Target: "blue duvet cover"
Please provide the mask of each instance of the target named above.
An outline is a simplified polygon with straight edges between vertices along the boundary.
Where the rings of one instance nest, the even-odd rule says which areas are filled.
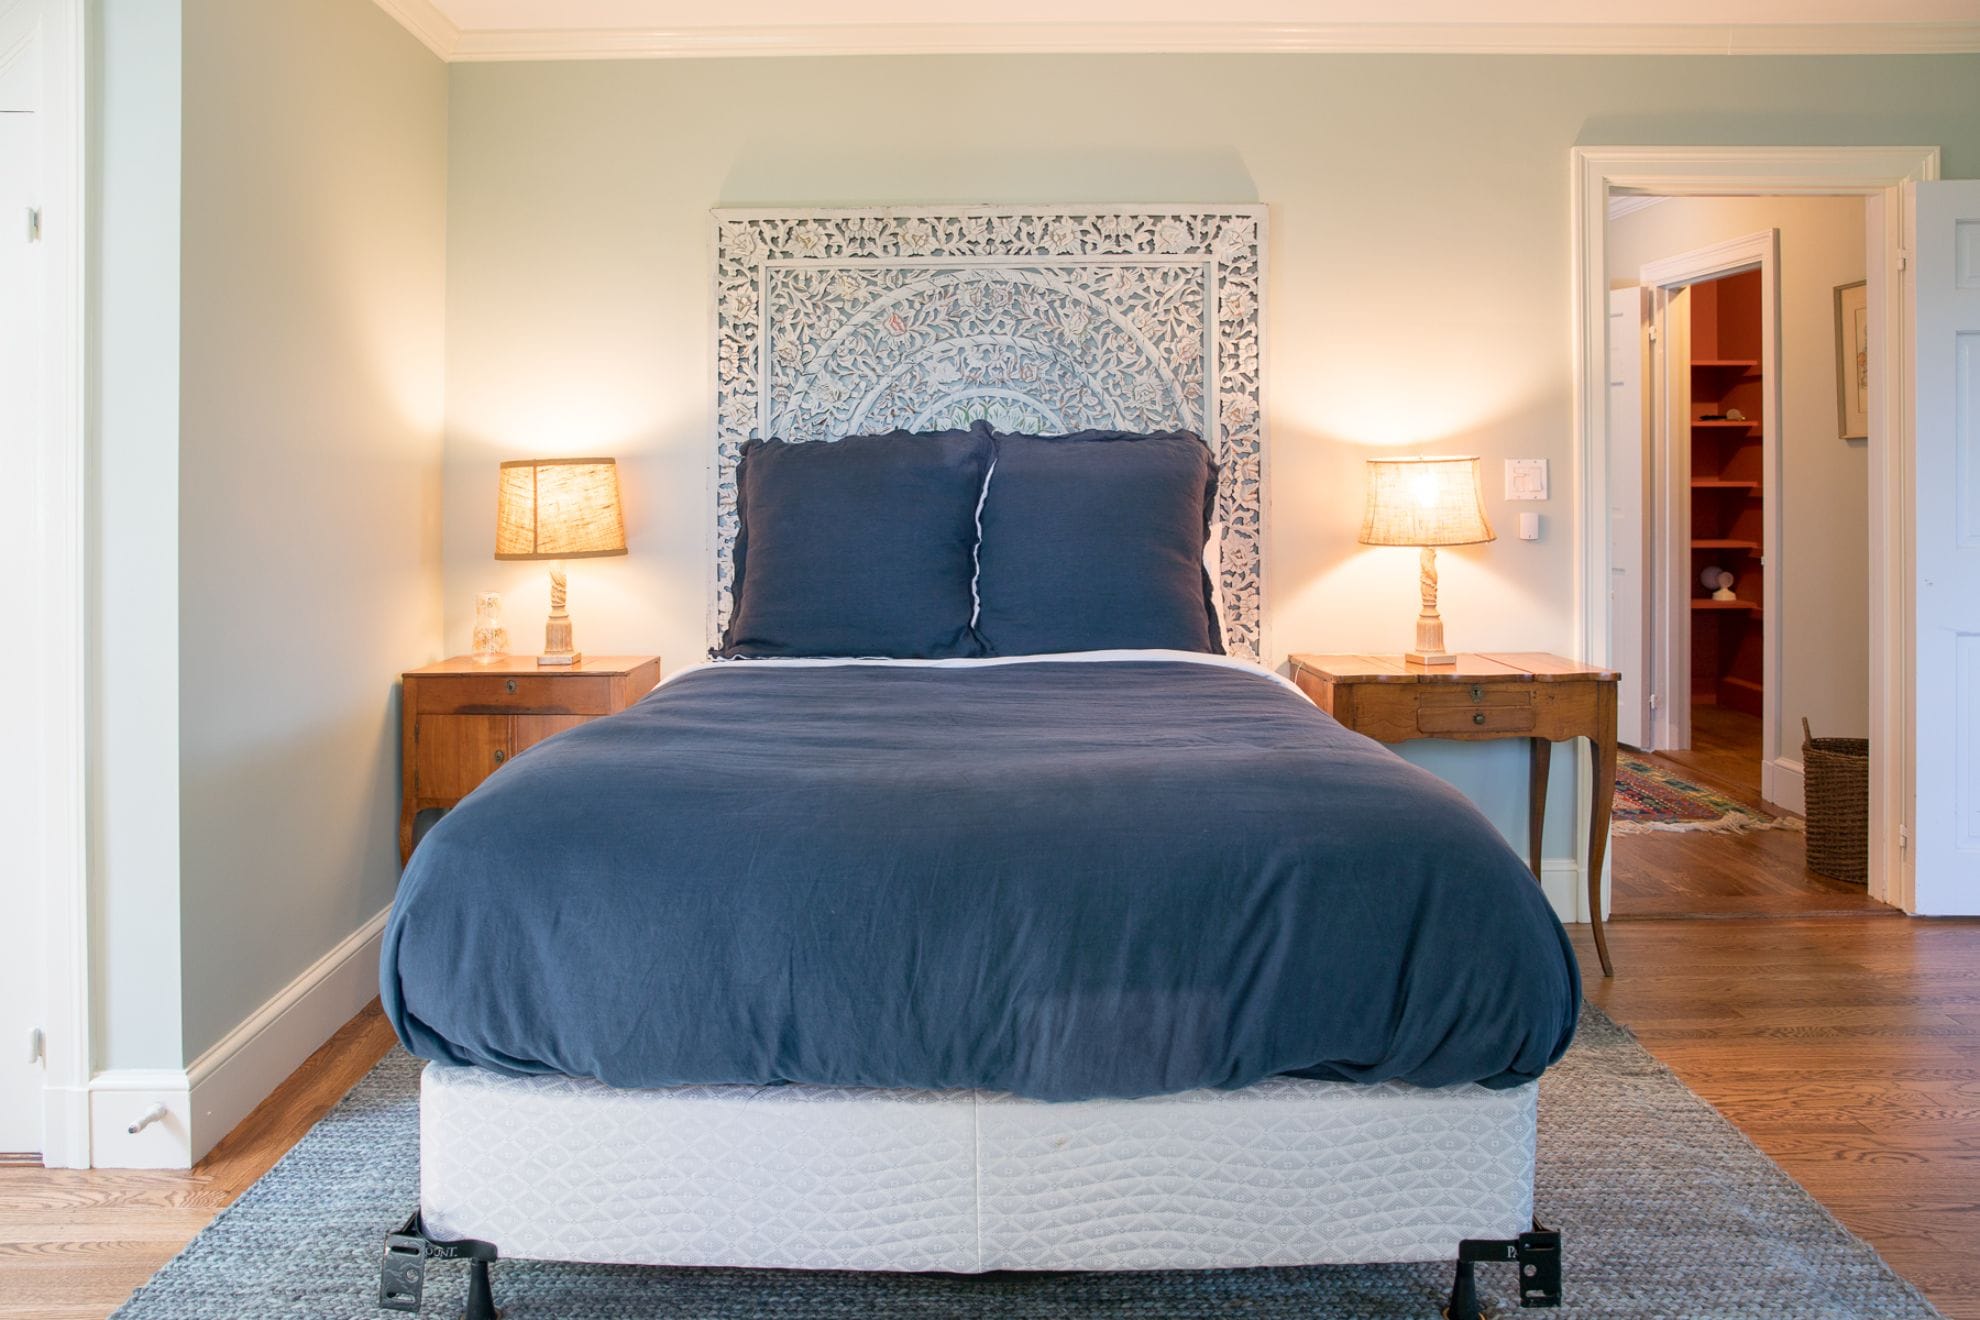
[[[1243,1086],[1272,1075],[1509,1087],[1538,1076],[1570,1043],[1580,989],[1572,949],[1531,875],[1494,829],[1456,790],[1336,723],[1279,679],[1237,663],[1153,651],[1118,660],[912,663],[734,662],[685,672],[627,711],[559,735],[518,757],[435,825],[411,858],[386,932],[381,973],[384,1004],[402,1042],[422,1057],[516,1073],[561,1073],[623,1086],[784,1082],[918,1088],[984,1087],[1054,1100]]]

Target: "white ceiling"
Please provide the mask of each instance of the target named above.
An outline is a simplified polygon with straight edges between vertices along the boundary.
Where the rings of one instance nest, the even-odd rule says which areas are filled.
[[[1056,51],[1428,51],[1704,53],[1980,52],[1980,0],[1760,0],[1492,0],[1487,14],[1479,0],[999,0],[836,0],[826,5],[814,0],[377,0],[446,59],[493,59]]]

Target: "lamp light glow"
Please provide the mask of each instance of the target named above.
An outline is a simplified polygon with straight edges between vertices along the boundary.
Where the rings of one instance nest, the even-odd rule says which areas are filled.
[[[545,665],[579,664],[582,656],[572,645],[572,628],[566,608],[567,580],[562,560],[627,554],[615,459],[607,458],[514,460],[500,464],[495,555],[498,560],[548,560],[551,589],[545,648],[537,663]]]
[[[1442,620],[1437,608],[1438,583],[1435,553],[1438,546],[1484,543],[1496,539],[1484,512],[1479,460],[1476,456],[1367,459],[1367,499],[1359,541],[1364,544],[1420,547],[1421,611],[1417,620],[1416,647],[1405,658],[1421,664],[1455,664],[1455,655],[1445,650]]]

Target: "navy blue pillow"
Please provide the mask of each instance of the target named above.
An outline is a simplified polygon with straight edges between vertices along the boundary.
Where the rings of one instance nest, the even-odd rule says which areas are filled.
[[[989,655],[1009,655],[1153,647],[1222,654],[1212,586],[1203,559],[1215,499],[1217,467],[1203,441],[1189,431],[1145,435],[1089,430],[1058,438],[997,433],[994,466],[983,505],[979,551],[977,631]]]
[[[735,580],[732,615],[718,652],[723,657],[853,656],[908,658],[968,657],[983,653],[971,628],[976,518],[993,445],[988,428],[920,434],[901,431],[825,442],[750,441],[743,446],[738,471],[739,530],[733,553]]]

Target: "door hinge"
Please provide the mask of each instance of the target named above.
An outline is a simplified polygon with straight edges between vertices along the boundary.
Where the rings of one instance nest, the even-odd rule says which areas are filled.
[[[1903,271],[1908,269],[1909,265],[1910,254],[1907,250],[1899,249],[1897,253],[1897,264],[1898,270]]]
[[[1648,700],[1649,709],[1654,713],[1659,707],[1660,702],[1658,695],[1653,693],[1649,695]]]
[[[27,207],[26,212],[26,241],[31,243],[40,241],[42,233],[42,217],[40,209],[36,207]]]
[[[1657,342],[1660,338],[1658,329],[1654,326],[1647,328],[1647,337],[1651,343]]]
[[[1897,831],[1899,848],[1901,852],[1908,852],[1910,840],[1910,832],[1908,827],[1900,826]]]
[[[44,1030],[38,1026],[28,1031],[28,1064],[34,1064],[45,1060],[45,1037]]]

